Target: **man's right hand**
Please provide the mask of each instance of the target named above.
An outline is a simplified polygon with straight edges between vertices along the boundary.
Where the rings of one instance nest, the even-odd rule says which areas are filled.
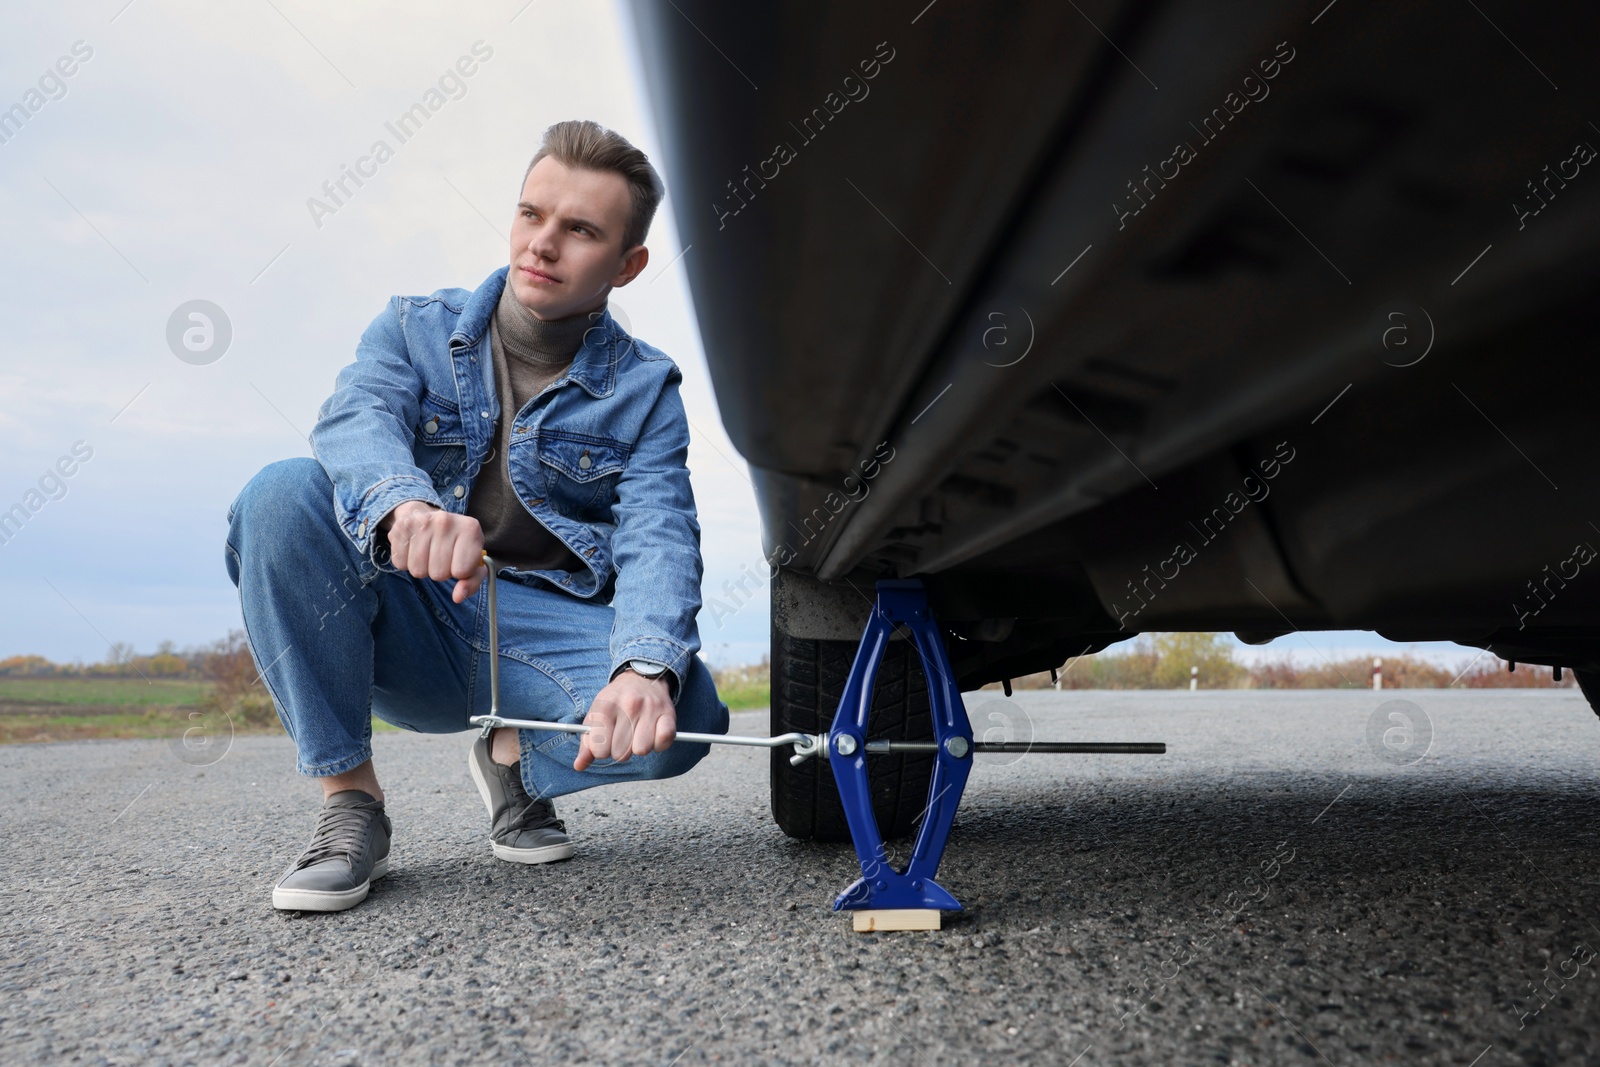
[[[481,560],[484,547],[481,525],[476,518],[446,511],[424,501],[408,500],[394,508],[379,527],[379,533],[387,525],[392,565],[417,577],[440,581],[458,579],[451,597],[456,604],[475,594],[488,571]]]

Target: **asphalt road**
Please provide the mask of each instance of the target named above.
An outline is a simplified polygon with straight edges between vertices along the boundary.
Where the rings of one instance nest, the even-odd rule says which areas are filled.
[[[375,742],[396,834],[393,871],[356,910],[329,916],[275,912],[269,885],[308,837],[316,801],[284,738],[238,738],[219,762],[191,767],[162,742],[98,741],[0,748],[0,1059],[7,1063],[213,1064],[706,1063],[1366,1064],[1550,1064],[1592,1061],[1600,1028],[1600,875],[1600,724],[1575,691],[1250,692],[1152,693],[973,695],[968,705],[980,736],[1168,741],[1167,756],[989,756],[974,770],[940,878],[968,907],[938,932],[858,936],[828,905],[857,869],[849,847],[787,841],[768,815],[765,752],[719,748],[685,779],[589,791],[559,805],[580,850],[571,862],[533,868],[495,862],[486,843],[487,818],[464,769],[469,736],[379,735]],[[1409,721],[1377,717],[1386,700],[1410,700]],[[763,732],[764,713],[739,713],[735,731]]]

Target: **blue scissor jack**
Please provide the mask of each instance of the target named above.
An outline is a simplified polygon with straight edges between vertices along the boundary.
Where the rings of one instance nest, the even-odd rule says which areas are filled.
[[[934,880],[975,752],[1042,753],[1164,753],[1163,743],[976,742],[922,583],[917,580],[886,580],[877,582],[877,600],[870,615],[830,733],[757,736],[677,732],[676,741],[766,748],[793,747],[792,764],[827,753],[862,869],[862,877],[837,897],[833,908],[854,912],[856,930],[938,929],[941,910],[963,910],[957,899]],[[896,871],[889,862],[872,808],[866,756],[909,752],[934,753],[936,761],[923,820],[907,867]],[[873,684],[887,644],[898,624],[906,627],[919,654],[926,678],[935,737],[932,741],[897,741],[867,738]],[[511,718],[500,714],[496,560],[484,551],[487,576],[490,695],[490,713],[468,718],[487,737],[498,727],[577,734],[590,732],[588,724]]]
[[[920,580],[884,580],[876,583],[877,600],[869,617],[827,741],[827,752],[863,875],[837,896],[833,908],[855,912],[855,930],[939,929],[941,911],[962,911],[961,903],[935,879],[975,752],[1108,753],[1165,753],[1164,743],[974,742],[971,727],[941,635]],[[928,799],[908,863],[899,871],[890,864],[873,810],[866,757],[899,752],[932,752],[935,758]],[[925,673],[934,741],[875,741],[867,737],[875,677],[896,626],[903,626],[918,653]]]

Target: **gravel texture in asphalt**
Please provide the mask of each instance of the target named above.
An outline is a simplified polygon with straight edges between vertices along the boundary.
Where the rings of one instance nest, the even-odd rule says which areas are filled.
[[[979,738],[1167,741],[1167,756],[978,756],[939,879],[967,905],[938,932],[856,935],[830,901],[859,871],[850,847],[788,841],[770,821],[766,752],[720,747],[683,779],[595,789],[557,802],[579,849],[571,861],[529,868],[491,858],[487,816],[465,770],[470,736],[377,735],[374,743],[395,832],[392,871],[356,909],[331,915],[273,911],[269,887],[310,835],[316,785],[295,775],[287,738],[239,738],[208,766],[164,742],[82,742],[1,747],[0,1059],[7,1063],[213,1064],[736,1063],[1347,1064],[1390,1062],[1495,1065],[1593,1062],[1600,1025],[1596,847],[1600,842],[1600,724],[1576,691],[1401,691],[968,694],[968,710]],[[765,713],[736,713],[734,732],[765,733]]]

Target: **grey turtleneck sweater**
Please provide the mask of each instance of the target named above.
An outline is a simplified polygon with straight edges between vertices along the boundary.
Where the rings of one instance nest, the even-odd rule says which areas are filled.
[[[583,563],[523,507],[510,480],[507,457],[513,425],[522,406],[565,373],[582,344],[584,333],[596,322],[597,312],[587,312],[556,320],[540,320],[516,298],[509,277],[490,323],[490,341],[500,410],[493,449],[474,483],[466,513],[480,520],[486,549],[490,555],[517,569],[582,570]]]

